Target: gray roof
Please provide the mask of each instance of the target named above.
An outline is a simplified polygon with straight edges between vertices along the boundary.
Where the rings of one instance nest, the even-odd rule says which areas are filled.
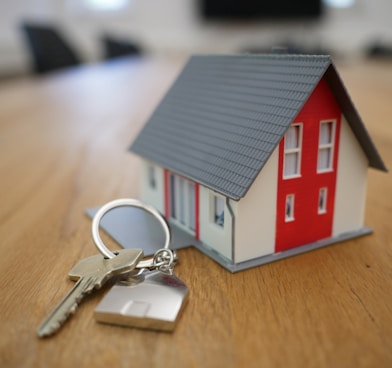
[[[339,103],[352,129],[368,158],[370,166],[383,170],[387,170],[370,138],[341,81],[333,65],[329,56],[281,55],[201,55],[191,57],[181,73],[131,146],[130,150],[175,172],[235,200],[244,196],[319,81],[324,75]]]

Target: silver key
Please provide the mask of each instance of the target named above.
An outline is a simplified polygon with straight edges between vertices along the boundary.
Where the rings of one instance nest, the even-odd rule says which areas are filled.
[[[118,251],[116,257],[112,258],[105,258],[100,254],[83,259],[72,268],[69,274],[70,280],[77,281],[73,288],[66,296],[41,324],[37,331],[39,337],[49,336],[57,331],[67,319],[70,315],[74,313],[82,299],[85,295],[91,293],[95,288],[99,288],[112,277],[129,273],[134,269],[141,258],[143,258],[143,251],[140,249],[123,249]]]

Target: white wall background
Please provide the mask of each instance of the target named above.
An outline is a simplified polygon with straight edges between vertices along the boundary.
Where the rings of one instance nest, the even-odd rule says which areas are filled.
[[[89,10],[84,6],[85,0],[0,0],[0,74],[27,70],[28,57],[19,28],[20,22],[24,19],[49,21],[58,23],[86,61],[100,60],[101,54],[98,37],[105,31],[121,36],[135,39],[141,42],[149,53],[237,52],[249,47],[263,48],[288,40],[310,47],[322,46],[333,51],[349,54],[358,53],[371,40],[379,38],[392,42],[392,0],[355,0],[352,7],[345,9],[335,9],[327,7],[324,18],[319,23],[290,23],[266,21],[252,24],[240,23],[225,24],[217,23],[203,23],[198,17],[196,10],[196,0],[128,0],[128,5],[119,12],[96,12]]]

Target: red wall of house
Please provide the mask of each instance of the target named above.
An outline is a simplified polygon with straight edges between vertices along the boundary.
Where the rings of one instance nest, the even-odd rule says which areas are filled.
[[[332,230],[336,184],[336,177],[338,161],[338,152],[340,132],[340,123],[341,111],[325,80],[322,79],[293,123],[303,123],[301,176],[297,178],[283,179],[284,139],[280,142],[279,151],[279,168],[276,229],[277,231],[275,248],[277,252],[316,241],[317,240],[332,236]],[[319,141],[319,128],[322,120],[336,120],[334,152],[333,157],[333,172],[317,173],[317,165]],[[295,194],[294,221],[285,222],[285,206],[287,194]],[[318,214],[319,189],[324,187],[328,188],[327,203],[327,214]]]

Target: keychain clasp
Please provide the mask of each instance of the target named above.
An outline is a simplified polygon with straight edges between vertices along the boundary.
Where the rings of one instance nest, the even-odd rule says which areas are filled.
[[[150,270],[154,270],[158,269],[160,271],[165,273],[172,274],[174,267],[178,261],[178,256],[175,250],[167,248],[162,248],[155,252],[154,256],[149,259],[140,261],[135,268],[142,270],[146,269]]]

